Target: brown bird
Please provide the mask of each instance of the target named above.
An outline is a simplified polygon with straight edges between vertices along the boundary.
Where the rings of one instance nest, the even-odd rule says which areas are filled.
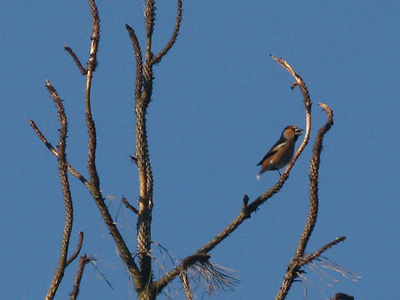
[[[300,135],[302,135],[303,130],[293,125],[291,125],[286,127],[283,131],[279,140],[269,151],[264,157],[257,165],[261,165],[261,169],[258,175],[257,174],[257,179],[260,179],[262,173],[272,170],[277,170],[280,174],[279,170],[288,164],[292,158],[294,153],[294,149],[295,143]]]

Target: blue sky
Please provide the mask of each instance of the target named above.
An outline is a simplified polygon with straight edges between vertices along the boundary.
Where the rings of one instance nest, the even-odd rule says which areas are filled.
[[[284,188],[217,248],[211,252],[213,262],[235,270],[241,282],[231,293],[219,292],[213,299],[272,299],[278,290],[287,265],[293,254],[307,215],[308,205],[308,165],[316,132],[325,121],[325,115],[316,104],[324,101],[334,110],[335,125],[326,137],[320,173],[320,212],[315,230],[307,249],[309,254],[339,236],[346,235],[347,240],[325,253],[327,257],[362,278],[355,282],[328,271],[339,282],[321,281],[311,268],[306,269],[309,283],[295,283],[287,299],[303,299],[305,287],[308,299],[324,299],[319,290],[330,298],[337,292],[345,292],[359,299],[400,299],[396,287],[398,283],[400,233],[399,200],[400,94],[398,84],[400,37],[400,4],[396,1],[363,1],[362,5],[353,1],[280,1],[184,1],[182,29],[176,45],[155,69],[154,93],[148,116],[150,151],[155,179],[155,203],[152,239],[166,248],[179,260],[191,254],[222,230],[240,211],[243,194],[248,194],[252,200],[278,181],[278,174],[269,171],[257,182],[258,162],[278,138],[283,128],[291,123],[304,129],[304,111],[299,90],[289,90],[293,78],[270,58],[269,53],[285,58],[305,80],[314,104],[311,142],[296,164]],[[82,174],[86,172],[87,137],[84,118],[84,79],[62,46],[69,45],[84,62],[88,56],[91,18],[86,1],[6,1],[0,3],[0,44],[1,69],[0,92],[1,156],[0,189],[2,193],[0,228],[0,288],[5,299],[40,299],[44,297],[57,264],[64,214],[56,160],[41,143],[29,126],[27,119],[33,119],[50,141],[56,144],[58,123],[55,108],[44,86],[45,79],[49,79],[63,99],[69,122],[68,159]],[[115,1],[98,4],[101,20],[101,41],[93,87],[93,111],[98,131],[98,168],[103,192],[122,232],[134,249],[135,217],[121,208],[119,200],[123,195],[134,203],[137,196],[137,171],[127,157],[134,151],[133,98],[135,69],[133,51],[124,25],[128,23],[136,30],[142,43],[144,39],[142,1]],[[101,278],[95,268],[88,266],[82,283],[81,299],[135,299],[134,290],[90,195],[79,182],[71,178],[75,209],[75,219],[71,245],[74,249],[80,230],[86,235],[82,251],[97,259],[97,265],[113,286],[113,291]],[[174,26],[175,1],[159,1],[154,41],[155,51],[160,50],[169,38]],[[58,296],[64,299],[72,288],[72,278],[76,268],[74,263],[68,270]],[[169,292],[171,299],[185,299],[177,283]]]

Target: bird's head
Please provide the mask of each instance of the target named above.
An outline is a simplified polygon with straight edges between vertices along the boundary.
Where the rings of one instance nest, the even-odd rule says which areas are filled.
[[[302,133],[303,129],[296,127],[298,126],[290,125],[285,128],[282,134],[282,136],[286,139],[294,139],[295,141],[299,138],[298,137],[302,135]]]

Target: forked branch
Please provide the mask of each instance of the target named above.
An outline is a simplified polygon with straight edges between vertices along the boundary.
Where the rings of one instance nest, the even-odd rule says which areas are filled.
[[[100,182],[98,173],[96,167],[96,159],[97,137],[95,123],[93,119],[91,107],[91,89],[93,76],[97,63],[97,54],[100,36],[100,20],[97,7],[94,0],[89,0],[92,17],[92,27],[91,44],[88,62],[87,63],[87,69],[82,72],[83,68],[78,58],[69,47],[64,47],[71,55],[81,71],[86,77],[85,103],[86,111],[86,121],[89,138],[88,164],[89,180],[85,178],[68,163],[65,155],[67,123],[63,105],[54,88],[46,81],[46,85],[57,107],[61,126],[60,133],[60,141],[58,147],[54,147],[48,141],[33,121],[30,120],[30,124],[41,140],[45,145],[58,159],[60,174],[64,197],[66,204],[66,226],[64,232],[60,262],[49,291],[47,299],[52,299],[63,275],[63,270],[68,263],[78,255],[81,244],[80,242],[77,250],[68,261],[66,256],[68,248],[70,232],[70,227],[72,227],[72,202],[69,190],[67,170],[76,177],[83,183],[90,192],[94,199],[109,231],[113,238],[119,252],[121,258],[129,269],[131,275],[135,278],[140,278],[139,271],[133,258],[131,253],[117,228],[105,202],[100,189]],[[140,280],[134,281],[136,287],[141,284]]]
[[[309,182],[310,190],[310,201],[309,212],[306,224],[299,240],[295,254],[289,264],[284,278],[279,291],[274,300],[284,300],[294,281],[301,272],[301,268],[320,256],[325,251],[340,242],[344,241],[345,237],[340,237],[329,243],[313,254],[304,258],[304,254],[306,247],[316,223],[319,205],[318,187],[320,159],[324,136],[329,130],[333,124],[333,114],[331,109],[325,104],[319,104],[327,114],[328,119],[325,125],[319,130],[313,149],[313,154],[310,163],[310,184]]]
[[[304,138],[301,144],[292,159],[285,171],[281,176],[278,182],[270,189],[250,203],[247,195],[244,196],[242,208],[241,212],[238,215],[228,226],[209,242],[196,251],[194,255],[207,254],[234,231],[259,208],[260,205],[264,203],[275,194],[278,193],[288,178],[291,170],[295,163],[307,144],[309,139],[311,127],[311,100],[305,84],[301,77],[296,73],[294,71],[292,67],[285,61],[283,59],[272,56],[272,58],[290,72],[296,81],[296,86],[300,87],[303,97],[303,102],[305,106],[306,126]],[[168,273],[162,278],[157,281],[155,285],[159,291],[180,274],[181,264]]]
[[[178,0],[178,7],[177,18],[174,31],[168,43],[162,51],[155,57],[153,57],[152,45],[156,8],[154,0],[146,0],[144,9],[146,33],[146,45],[143,52],[135,32],[128,24],[126,27],[133,45],[136,63],[136,78],[135,87],[136,143],[135,156],[134,161],[138,169],[139,179],[139,193],[138,210],[134,209],[127,201],[124,201],[125,205],[137,214],[137,240],[139,264],[139,276],[133,279],[141,283],[134,286],[135,287],[140,299],[144,299],[155,291],[152,280],[153,275],[152,270],[150,250],[151,240],[151,230],[152,210],[154,205],[153,198],[153,176],[149,152],[149,148],[147,134],[147,122],[146,118],[148,106],[152,99],[153,85],[154,82],[153,69],[154,64],[159,62],[164,55],[169,51],[175,42],[178,34],[182,17],[182,0]]]
[[[85,101],[86,113],[86,121],[89,138],[88,165],[88,169],[90,180],[90,185],[89,190],[97,206],[110,233],[113,238],[119,252],[121,258],[124,262],[133,276],[137,278],[139,274],[139,271],[130,251],[116,226],[105,202],[100,187],[100,181],[96,166],[97,135],[96,130],[95,123],[93,119],[91,107],[91,89],[93,76],[97,63],[97,55],[100,36],[100,20],[97,7],[94,0],[89,0],[92,16],[92,29],[91,44],[88,63],[87,64]],[[140,284],[139,281],[134,281],[135,287]]]

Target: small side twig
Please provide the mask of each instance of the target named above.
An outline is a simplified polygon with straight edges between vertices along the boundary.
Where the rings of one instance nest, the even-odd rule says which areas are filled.
[[[135,99],[139,99],[143,85],[143,61],[142,57],[141,48],[137,37],[135,32],[133,28],[131,28],[127,23],[125,26],[129,34],[134,50],[136,62],[136,73],[135,94]]]
[[[87,257],[86,253],[80,258],[79,262],[77,272],[75,276],[74,285],[72,291],[70,295],[70,300],[76,300],[80,290],[80,286],[83,275],[84,269],[86,264],[88,264],[91,260],[91,259]]]
[[[123,196],[122,201],[124,204],[126,208],[127,208],[136,214],[138,214],[139,211],[129,203],[127,199],[124,197]]]
[[[177,0],[177,14],[176,18],[175,27],[172,35],[171,38],[162,51],[158,54],[152,59],[151,64],[155,64],[159,63],[162,58],[163,57],[164,57],[175,43],[179,32],[182,19],[182,11],[183,13],[182,4],[182,0]]]
[[[71,56],[75,63],[79,69],[82,75],[86,75],[87,73],[87,69],[84,68],[81,63],[79,59],[72,49],[70,47],[66,46],[64,46],[64,48]]]
[[[79,254],[81,250],[83,243],[84,234],[83,232],[79,232],[79,238],[77,248],[74,253],[67,261],[67,267],[73,260],[77,259],[76,258]]]
[[[137,165],[137,158],[131,155],[129,155],[129,157],[132,163],[135,163],[133,164]]]
[[[49,150],[49,151],[57,157],[58,157],[58,152],[46,138],[37,126],[34,121],[30,120],[28,120],[30,124],[30,125],[38,136],[39,138]],[[77,171],[66,161],[67,166],[68,170],[72,175],[78,179],[88,188],[90,188],[90,184],[86,178]]]
[[[246,212],[248,211],[248,207],[249,197],[246,193],[243,198],[242,211],[242,212]]]
[[[337,244],[344,241],[347,238],[344,236],[340,236],[342,237],[339,237],[325,245],[318,250],[302,259],[301,264],[303,266],[307,264],[317,258],[321,256],[323,252],[324,252]]]

